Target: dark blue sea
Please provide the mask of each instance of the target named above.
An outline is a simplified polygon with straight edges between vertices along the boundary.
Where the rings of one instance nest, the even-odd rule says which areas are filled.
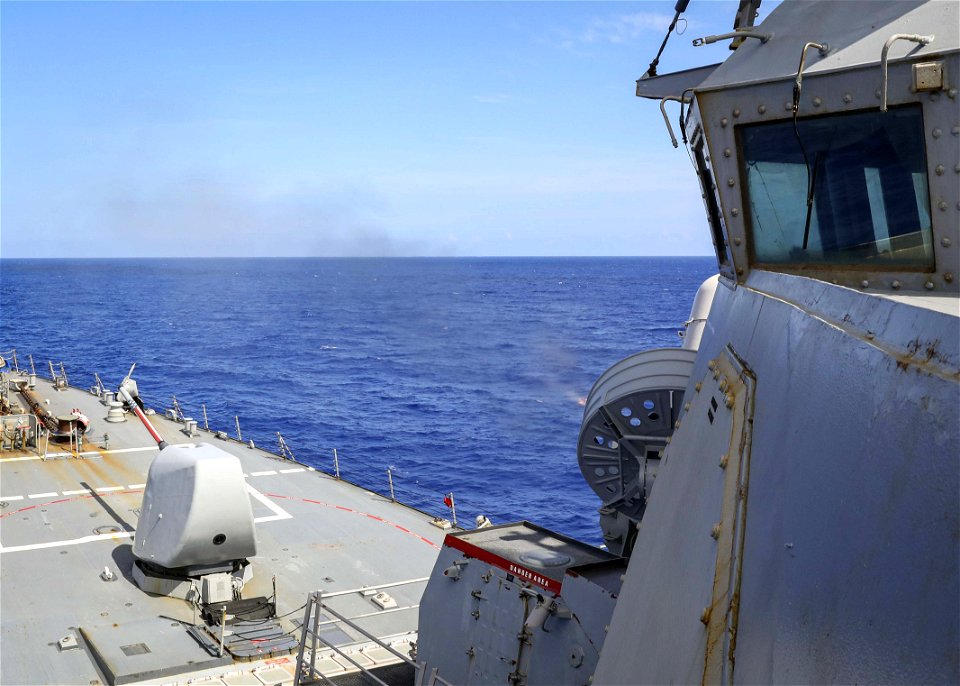
[[[393,469],[398,498],[435,514],[447,513],[442,494],[453,491],[461,524],[470,525],[479,512],[499,523],[522,518],[594,543],[600,543],[596,512],[599,502],[580,476],[575,452],[584,399],[598,375],[621,358],[645,348],[679,345],[678,333],[699,284],[716,270],[713,258],[466,258],[346,259],[262,259],[1,260],[0,265],[0,350],[17,349],[21,366],[31,353],[41,374],[47,376],[47,360],[64,363],[72,385],[93,386],[95,372],[114,389],[134,361],[142,398],[161,413],[175,395],[187,415],[199,419],[205,402],[211,428],[234,433],[234,416],[239,416],[243,438],[275,451],[279,430],[299,460],[332,471],[332,448],[337,447],[342,476],[373,490],[387,492],[387,468]]]

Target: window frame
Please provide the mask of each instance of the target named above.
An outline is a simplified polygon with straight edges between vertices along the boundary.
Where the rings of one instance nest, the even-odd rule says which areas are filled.
[[[719,274],[731,280],[735,280],[733,256],[730,247],[728,230],[724,219],[723,204],[715,174],[710,164],[710,149],[702,128],[698,125],[690,141],[690,149],[701,191],[715,253]]]
[[[826,260],[803,262],[769,262],[759,260],[756,253],[754,218],[747,174],[747,161],[743,145],[744,129],[748,128],[781,125],[793,122],[787,118],[778,120],[744,122],[733,127],[737,154],[737,162],[746,245],[747,262],[750,267],[768,271],[810,273],[814,272],[829,273],[849,272],[882,273],[929,274],[937,272],[937,251],[932,249],[930,263],[923,265],[892,262],[835,262]],[[926,180],[927,209],[930,220],[929,230],[931,242],[934,238],[935,228],[932,211],[933,199],[929,174],[929,151],[924,137],[926,126],[924,118],[925,109],[920,102],[911,102],[888,108],[892,110],[910,108],[918,112],[920,124],[919,131],[924,149],[924,176]],[[830,118],[839,118],[879,112],[874,108],[828,112],[798,117],[799,121]]]

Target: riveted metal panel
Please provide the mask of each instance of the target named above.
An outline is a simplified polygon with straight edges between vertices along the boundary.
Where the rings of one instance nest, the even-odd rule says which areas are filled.
[[[722,510],[723,481],[716,463],[730,438],[711,433],[699,399],[710,386],[708,363],[731,348],[757,378],[749,468],[748,511],[744,530],[735,641],[717,654],[736,666],[719,680],[743,683],[956,683],[960,678],[960,542],[955,535],[960,509],[956,488],[960,474],[960,368],[960,328],[957,313],[873,295],[799,276],[758,272],[737,290],[719,289],[691,379],[703,385],[686,389],[691,405],[667,452],[638,540],[594,683],[690,683],[713,678],[723,670],[692,673],[691,664],[704,668],[709,628],[697,623],[696,603],[708,608],[715,597],[717,556],[705,556],[710,524]]]
[[[895,44],[888,55],[891,62],[909,56],[910,60],[940,53],[947,45],[955,50],[960,38],[960,20],[957,3],[949,1],[909,0],[797,0],[782,3],[756,29],[771,36],[766,43],[748,39],[701,84],[698,90],[726,89],[732,85],[772,82],[795,76],[801,48],[808,41],[828,44],[831,48],[826,56],[811,55],[805,73],[812,75],[854,69],[879,62],[882,45],[893,33],[922,33],[935,35],[934,43],[924,46],[903,42]]]
[[[732,683],[734,674],[746,524],[756,380],[751,372],[737,357],[735,351],[728,349],[714,359],[714,373],[721,383],[724,405],[730,409],[732,423],[728,451],[720,458],[725,475],[721,513],[710,534],[717,540],[717,555],[711,601],[705,620],[707,636],[703,683]]]
[[[726,354],[715,350],[708,369],[702,353],[685,394],[689,408],[684,411],[664,457],[652,496],[640,528],[626,580],[616,607],[594,683],[697,683],[703,678],[711,617],[722,622],[730,602],[723,593],[713,591],[719,562],[728,569],[732,542],[725,541],[726,553],[718,557],[718,540],[713,537],[714,528],[722,517],[727,474],[723,457],[738,462],[740,457],[730,454],[732,446],[739,446],[744,423],[734,419],[744,409],[726,401],[731,375],[718,370],[716,354]]]
[[[918,93],[912,91],[912,61],[902,61],[889,66],[889,106],[918,103],[922,106],[926,149],[935,268],[932,273],[855,265],[758,265],[753,263],[749,229],[750,215],[737,132],[739,127],[746,124],[791,120],[793,79],[767,84],[698,93],[694,117],[699,117],[708,142],[710,158],[719,191],[727,237],[739,282],[743,282],[751,268],[799,273],[852,287],[881,291],[960,292],[960,129],[960,97],[955,86],[942,92]],[[846,72],[805,77],[799,116],[811,116],[879,109],[881,73],[878,65]],[[960,56],[955,53],[943,57],[948,74],[960,74]]]

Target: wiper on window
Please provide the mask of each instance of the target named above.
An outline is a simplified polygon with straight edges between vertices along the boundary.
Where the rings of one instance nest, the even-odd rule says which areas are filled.
[[[812,173],[808,162],[807,164],[808,182],[808,188],[806,206],[806,214],[802,244],[802,249],[807,250],[808,246],[810,227],[817,180],[817,173],[826,154],[825,152],[818,152],[815,158]],[[806,164],[806,155],[804,152],[804,159]],[[798,141],[800,140],[799,133],[797,133]],[[801,149],[803,149],[802,141],[801,144]]]
[[[808,42],[803,47],[793,90],[792,114],[794,131],[802,154],[807,173],[807,204],[805,224],[802,246],[803,251],[807,249],[815,188],[817,162],[819,161],[819,153],[812,172],[809,161],[798,127],[798,113],[802,88],[802,74],[807,50],[812,47],[817,48],[823,57],[828,52],[829,46],[825,43]]]

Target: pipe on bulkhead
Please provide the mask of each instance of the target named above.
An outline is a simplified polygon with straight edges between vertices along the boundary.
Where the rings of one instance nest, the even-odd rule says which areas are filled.
[[[684,324],[684,330],[679,333],[683,339],[682,348],[689,350],[698,350],[703,332],[714,298],[719,281],[719,275],[714,275],[702,283],[694,298],[689,319]]]

